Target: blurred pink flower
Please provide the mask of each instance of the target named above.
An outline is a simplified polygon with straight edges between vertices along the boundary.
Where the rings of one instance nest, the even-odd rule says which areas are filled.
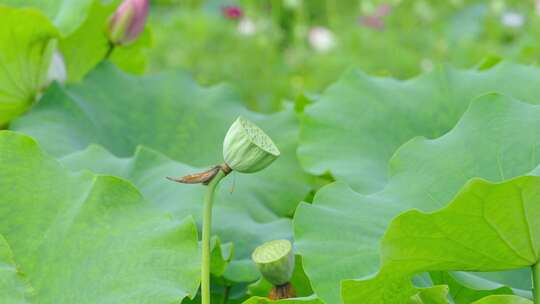
[[[384,30],[385,26],[385,21],[384,23],[383,17],[388,16],[392,10],[392,6],[389,4],[380,4],[376,9],[371,15],[367,15],[359,17],[359,23],[363,26],[376,30],[380,31]]]
[[[242,8],[238,6],[227,6],[222,8],[222,12],[225,18],[235,20],[240,19],[242,18],[244,14]]]
[[[109,21],[109,40],[116,45],[125,45],[135,40],[144,29],[145,24],[149,9],[149,0],[124,0]]]
[[[360,17],[360,24],[366,27],[381,31],[385,29],[385,24],[383,20],[379,17],[373,16],[364,16]]]
[[[389,4],[383,4],[379,5],[373,15],[373,16],[378,17],[384,17],[390,14],[392,10],[392,6]]]

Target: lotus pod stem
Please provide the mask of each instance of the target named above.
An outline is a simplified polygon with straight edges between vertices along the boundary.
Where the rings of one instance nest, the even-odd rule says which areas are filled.
[[[211,263],[210,259],[211,253],[211,231],[212,209],[213,202],[216,188],[219,183],[226,175],[222,170],[219,170],[209,183],[204,199],[203,219],[202,240],[202,254],[201,277],[201,299],[202,304],[210,304],[210,271]]]
[[[278,149],[269,137],[258,127],[254,124],[243,118],[239,117],[231,126],[224,140],[223,152],[226,163],[215,166],[205,171],[177,178],[171,177],[166,178],[179,183],[190,184],[202,184],[208,186],[204,199],[203,219],[202,228],[202,255],[201,278],[201,304],[210,304],[210,281],[211,229],[212,207],[216,189],[219,182],[233,170],[246,173],[250,173],[259,171],[265,168],[277,158],[280,153]],[[285,266],[291,268],[290,273],[288,276],[290,278],[294,264],[294,254],[292,257],[292,266]]]

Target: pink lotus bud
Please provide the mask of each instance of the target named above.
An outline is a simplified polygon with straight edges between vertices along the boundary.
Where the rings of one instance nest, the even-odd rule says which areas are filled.
[[[223,15],[228,19],[232,19],[235,20],[239,19],[243,17],[243,9],[237,6],[227,6],[222,8]]]
[[[124,0],[122,4],[117,9],[115,13],[111,18],[109,22],[109,31],[108,33],[110,42],[116,45],[123,45],[128,44],[136,39],[144,29],[145,24],[149,9],[149,0]]]

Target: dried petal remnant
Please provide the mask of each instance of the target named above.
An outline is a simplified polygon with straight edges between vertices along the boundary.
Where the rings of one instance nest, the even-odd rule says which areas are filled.
[[[192,174],[177,178],[171,177],[167,177],[167,179],[180,183],[189,184],[197,184],[201,183],[207,186],[220,170],[224,172],[226,176],[233,170],[225,164],[223,164],[214,167],[206,171],[198,173]]]

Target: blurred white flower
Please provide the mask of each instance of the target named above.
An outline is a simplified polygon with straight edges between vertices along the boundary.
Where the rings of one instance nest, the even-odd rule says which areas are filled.
[[[66,81],[67,77],[67,73],[65,64],[64,59],[61,53],[57,49],[53,54],[48,70],[47,77],[47,85],[54,81],[56,81],[62,84]]]
[[[302,0],[285,0],[284,2],[284,6],[289,9],[296,9],[301,7],[302,5]]]
[[[536,0],[535,2],[535,6],[536,12],[539,16],[540,14],[540,0]]]
[[[320,26],[311,28],[309,31],[308,38],[311,47],[317,51],[321,52],[325,52],[331,50],[335,45],[335,40],[333,32],[327,28]]]
[[[523,15],[516,12],[507,11],[502,14],[501,19],[501,23],[505,26],[511,28],[520,28],[524,25],[525,18]]]
[[[251,19],[247,18],[243,18],[238,24],[237,29],[240,34],[247,36],[251,36],[255,34],[257,29],[255,24]]]

